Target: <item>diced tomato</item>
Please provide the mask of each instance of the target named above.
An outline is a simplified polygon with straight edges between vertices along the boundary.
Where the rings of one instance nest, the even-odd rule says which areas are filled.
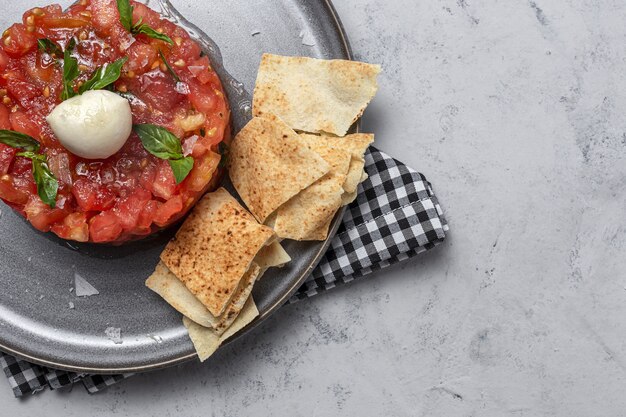
[[[33,165],[30,159],[24,158],[19,157],[14,159],[13,166],[11,169],[11,174],[21,178],[31,176],[32,174]]]
[[[10,119],[11,125],[13,130],[26,134],[38,139],[40,134],[40,127],[30,119],[27,114],[21,111],[18,111],[10,114]]]
[[[10,59],[9,57],[4,50],[0,48],[0,71],[4,71],[7,67],[9,65]]]
[[[115,241],[121,234],[123,230],[122,226],[117,215],[111,211],[105,211],[90,219],[89,229],[90,235],[92,241],[98,243]]]
[[[171,167],[168,161],[162,160],[159,163],[152,188],[152,193],[157,197],[167,200],[171,199],[177,187],[174,175]]]
[[[224,138],[229,136],[229,126],[224,127],[223,124],[224,118],[229,119],[229,110],[224,110],[225,112],[223,117],[214,114],[209,117],[205,125],[205,129],[207,133],[206,137],[203,138],[203,142],[209,147],[214,150],[217,150],[217,145],[224,140]]]
[[[57,154],[48,156],[48,164],[50,169],[61,185],[71,186],[73,181],[71,172],[69,155],[66,153],[61,153]]]
[[[139,180],[139,184],[145,189],[153,192],[153,186],[156,175],[157,170],[156,165],[152,164],[148,164],[143,170],[140,175]]]
[[[42,92],[42,90],[32,83],[25,81],[17,79],[11,79],[11,78],[7,80],[7,87],[9,94],[13,97],[20,103],[22,107],[26,108],[30,108],[32,104],[34,99],[40,96]]]
[[[11,123],[9,117],[10,114],[9,111],[4,105],[0,104],[0,129],[7,130],[11,130]]]
[[[121,25],[120,20],[120,15],[116,5],[116,0],[91,0],[92,23],[97,31],[102,35],[109,35],[117,25]]]
[[[17,157],[14,161],[11,173],[17,176],[26,176],[26,175],[30,176],[32,172],[32,163],[30,159],[22,157]]]
[[[53,63],[43,62],[42,60],[44,56],[41,54],[31,53],[21,59],[23,66],[32,80],[36,82],[40,87],[37,92],[37,95],[41,95],[42,91],[41,87],[48,85],[54,73],[55,68]]]
[[[151,200],[146,203],[139,217],[137,225],[137,230],[142,234],[151,232],[151,225],[159,207],[159,206],[163,204],[153,200]]]
[[[120,223],[125,231],[131,231],[136,228],[143,210],[147,203],[151,200],[152,196],[150,192],[141,188],[139,188],[134,190],[132,194],[125,198],[124,198],[117,203],[113,211],[119,216]]]
[[[156,212],[154,216],[154,223],[158,226],[163,227],[172,221],[172,219],[176,217],[176,215],[180,214],[184,207],[182,195],[177,195],[166,202],[159,207]]]
[[[214,79],[214,72],[209,70],[211,66],[210,62],[208,57],[204,56],[199,59],[195,60],[188,68],[192,75],[198,79],[202,84],[206,84]]]
[[[212,113],[216,106],[217,102],[217,98],[214,89],[209,86],[203,85],[198,80],[191,79],[188,83],[190,90],[190,94],[188,97],[195,108],[202,113],[208,114]]]
[[[116,198],[115,194],[104,186],[96,184],[86,179],[80,179],[74,182],[72,191],[77,203],[82,210],[87,211],[102,211],[107,210],[113,207]]]
[[[4,51],[9,55],[13,57],[20,57],[33,50],[37,47],[37,37],[32,33],[28,32],[27,27],[22,24],[13,24],[5,33],[2,39]]]
[[[22,205],[27,204],[30,194],[28,189],[18,188],[15,183],[15,178],[6,175],[1,177],[0,178],[0,198],[1,198],[15,204]]]
[[[161,20],[159,14],[149,8],[143,4],[135,1],[130,2],[134,8],[133,13],[133,24],[137,24],[140,20],[143,23],[147,24],[153,28],[158,30]]]
[[[83,19],[69,18],[42,18],[42,24],[48,28],[77,28],[87,26],[89,23],[89,21]]]
[[[81,242],[87,242],[89,239],[89,227],[87,223],[87,217],[85,213],[76,212],[69,215],[64,219],[62,223],[58,223],[53,226],[51,230],[61,238]]]
[[[185,99],[185,96],[180,94],[176,91],[174,79],[161,73],[156,73],[149,72],[138,78],[142,85],[139,90],[135,92],[137,97],[154,109],[164,112],[170,111]]]
[[[3,144],[0,144],[0,177],[8,173],[16,153],[16,149],[7,146]]]
[[[217,154],[212,152],[194,162],[194,167],[185,182],[188,189],[192,191],[199,192],[203,191],[211,179],[218,168],[221,157]]]
[[[56,208],[53,209],[49,206],[42,202],[38,196],[31,196],[24,209],[28,221],[37,229],[43,232],[49,232],[53,224],[65,218],[67,214],[64,210]]]
[[[129,59],[125,66],[127,70],[132,71],[138,74],[141,74],[148,70],[157,59],[157,51],[150,45],[139,42],[135,42],[129,49],[127,52]]]
[[[200,58],[200,55],[202,51],[199,45],[194,41],[188,38],[183,39],[180,46],[172,51],[171,60],[175,62],[182,59],[185,63],[189,64]]]
[[[53,17],[59,17],[62,15],[63,11],[62,7],[57,4],[54,4],[43,7],[37,7],[29,10],[24,13],[22,18],[24,25],[28,25],[30,19],[34,19],[35,26],[40,23],[42,19]]]

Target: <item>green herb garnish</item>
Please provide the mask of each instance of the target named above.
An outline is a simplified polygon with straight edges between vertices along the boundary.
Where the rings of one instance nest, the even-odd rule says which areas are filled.
[[[184,156],[181,142],[176,136],[166,129],[162,127],[150,124],[134,125],[133,129],[140,139],[145,149],[153,155],[161,159],[168,160],[173,171],[177,183],[180,184],[188,176],[194,165],[193,158]]]
[[[175,44],[170,37],[164,34],[160,33],[141,21],[134,25],[132,23],[132,18],[134,7],[131,5],[129,0],[117,0],[117,5],[120,16],[120,20],[123,26],[133,35],[140,34],[144,34],[152,38],[164,41],[171,45]]]
[[[173,160],[169,160],[170,165],[173,171],[177,184],[179,184],[184,181],[194,167],[194,158],[190,157],[186,157],[179,159]]]
[[[57,195],[59,186],[57,180],[50,170],[47,161],[46,155],[39,153],[40,145],[35,139],[28,135],[18,132],[7,130],[0,130],[0,142],[13,148],[23,151],[16,154],[18,156],[28,158],[32,160],[32,172],[37,188],[38,195],[44,203],[49,205],[51,208],[55,208]]]
[[[128,31],[132,31],[132,16],[134,7],[132,7],[129,0],[117,0],[117,4],[118,10],[120,14],[120,20],[122,24]]]
[[[63,56],[63,52],[61,48],[54,42],[47,38],[38,39],[38,46],[39,50],[52,56],[60,57]]]
[[[64,101],[77,95],[73,87],[73,83],[80,73],[78,66],[78,60],[71,55],[76,45],[76,41],[73,37],[68,44],[64,52],[64,57],[63,80],[64,88],[61,96],[61,100]]]
[[[161,58],[168,70],[168,71],[172,76],[176,82],[181,82],[180,78],[178,76],[169,63],[165,57],[162,51],[159,48],[159,54]]]
[[[17,155],[30,158],[32,162],[33,177],[37,186],[37,191],[39,196],[43,202],[53,208],[56,206],[56,201],[59,185],[57,180],[51,171],[48,165],[46,156],[41,154],[36,154],[28,153],[28,155],[22,154]]]
[[[0,142],[10,147],[14,148],[19,149],[26,152],[38,152],[40,148],[40,143],[30,136],[19,132],[8,130],[0,130]]]
[[[79,89],[79,93],[82,94],[87,91],[92,90],[99,90],[103,89],[117,81],[120,77],[122,68],[128,59],[129,58],[125,57],[115,61],[115,62],[99,67],[94,73],[91,79],[87,80]]]
[[[133,27],[131,33],[134,34],[144,34],[154,39],[160,40],[172,45],[174,44],[173,40],[168,36],[162,33],[156,31],[146,24],[140,22]]]

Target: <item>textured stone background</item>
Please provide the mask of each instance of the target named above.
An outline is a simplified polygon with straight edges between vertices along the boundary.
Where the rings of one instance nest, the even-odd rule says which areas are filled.
[[[373,416],[626,416],[626,107],[626,2],[615,0],[539,0],[535,1],[461,0],[336,0],[336,6],[351,37],[357,58],[384,64],[381,93],[365,118],[365,128],[378,133],[378,146],[424,172],[435,185],[453,229],[445,246],[411,263],[284,310],[248,338],[224,349],[206,366],[189,365],[137,377],[102,394],[89,397],[82,391],[45,393],[27,401],[13,401],[8,387],[0,389],[1,415],[21,415],[106,416],[112,415],[209,416],[277,415],[302,416],[352,415]]]

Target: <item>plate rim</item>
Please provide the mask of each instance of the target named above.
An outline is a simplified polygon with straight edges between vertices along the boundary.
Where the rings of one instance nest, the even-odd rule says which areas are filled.
[[[188,362],[198,357],[196,352],[184,355],[171,359],[134,367],[93,367],[77,366],[40,358],[6,346],[0,340],[0,351],[32,363],[64,371],[83,373],[106,375],[140,373],[160,370]],[[272,304],[267,310],[262,313],[243,329],[225,341],[219,349],[245,336],[258,327],[270,317],[287,302],[313,272],[330,246],[333,239],[336,235],[347,208],[345,205],[336,215],[327,239],[320,248],[310,264],[293,283],[283,296]],[[346,59],[353,60],[353,51],[344,26],[331,0],[320,0],[325,6],[331,17],[340,36]],[[205,33],[194,23],[186,22],[200,32]],[[359,131],[360,121],[356,125],[356,130]]]

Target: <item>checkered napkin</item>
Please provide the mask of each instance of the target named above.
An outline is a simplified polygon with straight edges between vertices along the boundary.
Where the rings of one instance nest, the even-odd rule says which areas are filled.
[[[424,176],[374,148],[370,148],[366,158],[366,168],[369,178],[361,186],[359,196],[346,213],[343,223],[324,258],[311,276],[292,298],[289,303],[305,299],[344,284],[391,265],[403,261],[432,248],[444,240],[448,226],[440,206],[430,184]],[[37,393],[47,388],[56,389],[82,382],[89,393],[95,393],[130,376],[126,375],[88,375],[51,369],[26,362],[0,352],[0,362],[16,397]]]

